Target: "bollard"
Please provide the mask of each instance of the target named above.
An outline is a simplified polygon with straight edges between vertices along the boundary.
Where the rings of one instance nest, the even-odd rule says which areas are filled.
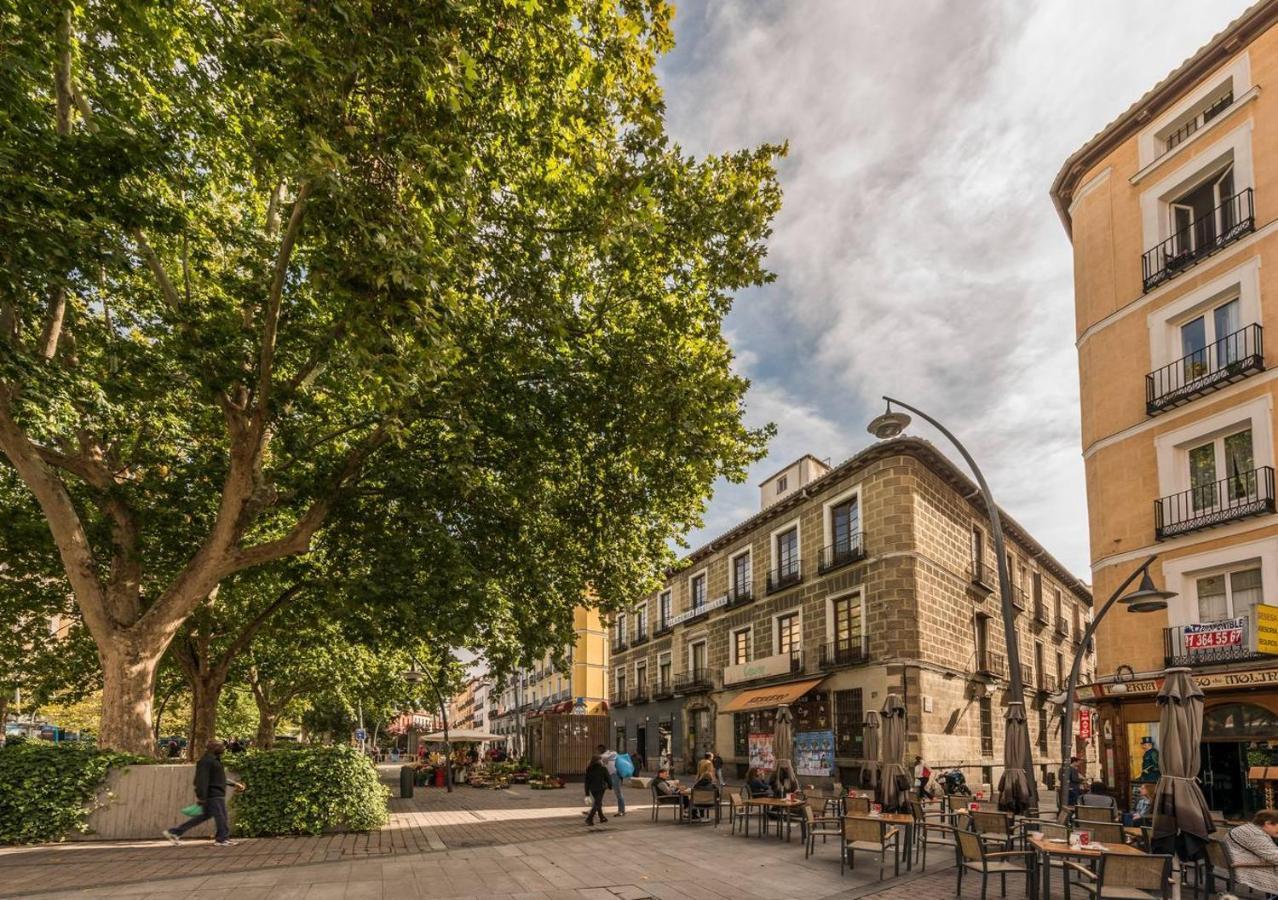
[[[414,794],[414,768],[410,765],[403,765],[400,771],[400,794],[401,798],[412,798]]]

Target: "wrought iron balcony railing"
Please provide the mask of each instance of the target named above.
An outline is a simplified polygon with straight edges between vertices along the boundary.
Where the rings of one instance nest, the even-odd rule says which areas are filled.
[[[674,680],[674,692],[679,693],[691,693],[711,690],[713,686],[713,680],[708,669],[695,669],[690,671],[679,673]]]
[[[743,605],[753,601],[754,597],[753,586],[752,581],[748,579],[742,582],[733,584],[729,589],[727,595],[728,599],[727,606],[732,607]]]
[[[671,632],[673,626],[667,619],[659,622],[657,627],[652,634],[654,638],[662,636]]]
[[[1231,90],[1213,103],[1199,115],[1191,119],[1164,139],[1165,153],[1177,146],[1217,116],[1225,109],[1233,103],[1233,92]]]
[[[649,636],[646,628],[638,629],[630,643],[632,647],[641,645],[649,640]]]
[[[614,637],[612,644],[612,648],[613,652],[619,652],[628,649],[628,642],[623,638],[618,638]]]
[[[1144,253],[1142,260],[1144,292],[1148,291],[1179,274],[1203,259],[1254,230],[1254,212],[1253,189],[1247,188],[1226,200],[1208,214],[1199,218]]]
[[[615,690],[616,696],[612,698],[611,703],[612,707],[624,707],[629,703],[630,697],[629,693],[623,684]]]
[[[998,589],[999,581],[997,570],[986,563],[973,561],[971,564],[970,581],[971,586],[986,595],[992,593]]]
[[[818,572],[822,574],[863,559],[865,555],[863,533],[857,532],[820,550],[818,565]]]
[[[848,640],[831,642],[821,646],[819,656],[819,665],[821,669],[829,669],[862,664],[869,661],[869,655],[868,648],[863,640],[859,637]]]
[[[1258,323],[1245,327],[1146,375],[1147,415],[1152,415],[1181,405],[1225,385],[1236,382],[1264,370],[1263,329]]]
[[[630,689],[629,699],[632,704],[645,703],[650,699],[650,692],[647,683],[642,683],[636,685]]]
[[[795,558],[788,564],[768,572],[766,587],[768,593],[773,593],[790,587],[799,583],[802,579],[802,560]]]
[[[1034,598],[1033,605],[1033,611],[1034,619],[1037,624],[1044,625],[1048,624],[1050,620],[1046,603],[1040,598]]]
[[[654,699],[659,699],[668,698],[673,696],[673,688],[672,679],[668,678],[659,678],[655,680],[652,686],[652,695]]]
[[[1070,633],[1070,623],[1064,616],[1060,615],[1058,610],[1058,614],[1055,621],[1055,634],[1065,637],[1068,637]]]
[[[983,654],[978,654],[977,665],[977,673],[1003,678],[1007,676],[1006,656],[991,651],[987,651]]]
[[[1266,466],[1251,471],[1236,473],[1226,478],[1159,499],[1154,502],[1156,540],[1160,541],[1173,536],[1211,527],[1251,516],[1273,513],[1275,509],[1274,482],[1274,469]]]
[[[1165,666],[1189,666],[1208,665],[1250,660],[1262,657],[1253,649],[1251,616],[1217,622],[1172,626],[1164,629]]]

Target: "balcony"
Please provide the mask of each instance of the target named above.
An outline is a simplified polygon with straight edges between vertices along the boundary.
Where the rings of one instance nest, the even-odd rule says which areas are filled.
[[[613,708],[622,707],[628,705],[630,697],[629,693],[624,685],[619,685],[614,692],[615,696],[611,700],[610,704]]]
[[[611,645],[612,652],[619,652],[627,650],[629,646],[627,642],[624,638],[614,638],[614,639]]]
[[[802,673],[803,669],[802,651],[795,650],[725,667],[722,672],[722,683],[725,687],[750,681]]]
[[[668,621],[661,621],[653,633],[653,639],[658,638],[668,634],[672,631],[672,624]]]
[[[1144,253],[1142,260],[1143,278],[1143,290],[1147,292],[1190,268],[1200,261],[1254,230],[1254,213],[1253,190],[1248,188],[1225,200],[1209,214],[1196,219],[1192,223]]]
[[[667,699],[674,696],[674,689],[672,681],[668,678],[660,678],[653,684],[652,697],[655,699]]]
[[[1048,694],[1054,694],[1057,690],[1057,680],[1055,676],[1044,672],[1040,673],[1040,677],[1037,684],[1037,689],[1039,693]]]
[[[822,645],[819,655],[819,667],[824,670],[862,664],[869,661],[868,649],[864,641],[858,637],[850,640],[838,641]]]
[[[729,589],[727,607],[733,607],[744,605],[754,600],[754,595],[752,581],[748,580],[741,583],[732,585]]]
[[[1263,329],[1259,324],[1252,324],[1147,375],[1146,376],[1147,415],[1151,416],[1187,403],[1196,398],[1264,370]]]
[[[1036,597],[1033,602],[1033,614],[1035,622],[1040,625],[1045,625],[1049,623],[1050,619],[1046,605],[1041,597]]]
[[[970,580],[970,586],[985,597],[998,590],[999,582],[998,574],[995,568],[982,562],[973,561],[971,565]]]
[[[629,696],[629,702],[633,704],[645,703],[649,701],[651,695],[647,684],[640,684],[630,689]]]
[[[1239,473],[1212,483],[1201,485],[1155,501],[1155,536],[1159,541],[1178,535],[1212,527],[1252,516],[1270,514],[1275,511],[1274,486],[1274,471],[1272,467],[1262,467],[1251,471]]]
[[[781,591],[798,584],[802,579],[802,564],[800,559],[794,559],[789,564],[767,573],[766,589],[769,594]]]
[[[1068,620],[1058,612],[1054,630],[1056,635],[1063,637],[1068,637],[1070,633],[1070,624]]]
[[[648,642],[649,638],[646,628],[637,631],[629,646],[636,647]]]
[[[1164,629],[1165,666],[1198,666],[1251,660],[1260,658],[1265,655],[1257,653],[1254,648],[1254,637],[1249,616],[1215,622],[1172,626]]]
[[[713,689],[713,680],[708,669],[695,669],[688,672],[679,673],[674,680],[674,692],[683,694],[705,692]]]
[[[818,573],[823,574],[865,558],[863,534],[858,532],[821,549],[818,562]]]
[[[1023,611],[1027,609],[1028,603],[1028,596],[1025,590],[1019,586],[1013,585],[1011,589],[1012,603],[1015,608]]]
[[[1007,674],[1006,657],[1001,654],[990,651],[978,654],[977,665],[977,673],[998,678],[1006,678]]]

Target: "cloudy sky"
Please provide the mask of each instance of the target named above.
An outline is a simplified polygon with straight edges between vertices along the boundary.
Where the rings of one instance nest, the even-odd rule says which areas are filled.
[[[741,296],[726,325],[741,371],[753,381],[747,404],[751,423],[776,422],[780,433],[746,485],[719,485],[694,546],[758,510],[757,482],[804,452],[841,461],[869,443],[864,426],[888,393],[927,410],[959,435],[978,459],[1000,503],[1073,571],[1090,581],[1073,322],[1070,246],[1046,192],[1064,159],[1247,7],[1245,0],[1122,0],[894,2],[867,0],[677,0],[676,48],[662,63],[670,133],[696,155],[788,139],[791,152],[779,169],[786,196],[768,258],[777,283]],[[941,437],[923,426],[912,431],[941,443]]]

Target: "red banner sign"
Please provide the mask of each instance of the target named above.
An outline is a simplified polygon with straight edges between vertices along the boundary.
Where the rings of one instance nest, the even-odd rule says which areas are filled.
[[[1233,619],[1216,622],[1184,626],[1182,634],[1186,650],[1197,650],[1241,646],[1243,642],[1243,634],[1245,623],[1243,619]]]
[[[1092,725],[1092,715],[1090,711],[1081,709],[1080,713],[1078,737],[1084,740],[1090,740],[1093,734]]]

